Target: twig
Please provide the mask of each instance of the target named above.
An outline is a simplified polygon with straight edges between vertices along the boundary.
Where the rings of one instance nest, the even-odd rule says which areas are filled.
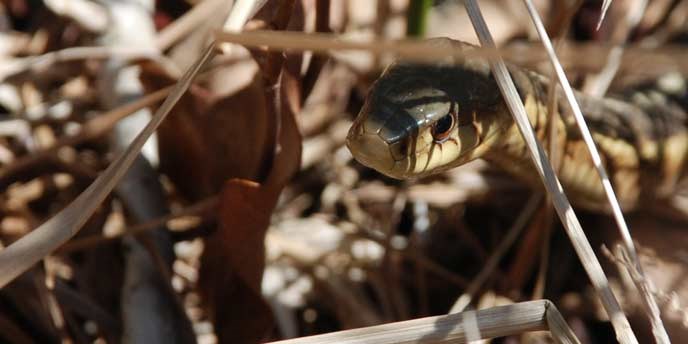
[[[454,284],[459,287],[464,288],[469,284],[463,277],[445,268],[441,265],[436,263],[420,252],[409,247],[403,249],[397,250],[403,257],[419,264],[426,270],[433,273],[439,277],[443,278],[449,282]],[[376,242],[381,245],[387,247],[391,247],[388,242],[388,238],[382,235],[376,235],[376,233],[370,230],[366,230],[364,226],[360,226],[359,233],[366,238]]]
[[[471,282],[464,292],[456,301],[448,313],[462,312],[469,305],[475,295],[497,266],[499,262],[516,240],[527,223],[530,220],[542,198],[540,194],[535,194],[531,196],[519,215],[497,247],[484,264],[481,270],[478,274]]]
[[[532,299],[539,299],[544,297],[545,292],[550,255],[551,242],[551,236],[554,219],[553,209],[551,205],[551,200],[547,198],[546,202],[548,203],[543,212],[543,232],[540,251],[538,253],[540,257],[537,276],[536,277],[535,283],[532,294]]]
[[[305,101],[306,97],[311,94],[316,82],[321,74],[321,72],[327,60],[327,56],[315,55],[311,59],[306,73],[302,78],[302,94],[303,98],[301,102]],[[315,3],[316,15],[315,32],[328,33],[332,31],[329,26],[330,22],[330,9],[331,2],[328,0],[316,0]]]
[[[114,340],[119,332],[121,334],[121,325],[116,317],[109,313],[87,295],[74,290],[61,279],[56,278],[53,291],[60,304],[68,310],[76,313],[84,318],[92,320],[96,323],[105,334],[106,338]]]
[[[386,54],[390,53],[420,61],[430,62],[435,61],[439,58],[444,58],[448,55],[469,56],[479,56],[483,57],[496,56],[496,49],[477,49],[467,52],[457,49],[433,46],[421,40],[415,39],[399,40],[375,39],[365,42],[360,42],[342,38],[333,34],[318,33],[304,34],[304,33],[264,30],[238,33],[223,31],[219,31],[215,33],[217,40],[223,42],[230,42],[243,45],[248,47],[261,48],[266,46],[275,49],[300,51],[327,52],[334,50],[363,50],[375,54]]]
[[[95,235],[76,239],[68,242],[56,251],[57,254],[66,254],[87,249],[120,239],[125,236],[130,235],[137,235],[148,232],[176,218],[201,214],[215,208],[217,204],[217,197],[213,196],[196,203],[179,211],[139,224],[132,226],[121,232],[111,236],[107,236]]]
[[[540,258],[538,270],[532,294],[532,299],[539,299],[543,297],[545,292],[549,262],[549,258],[551,244],[550,241],[554,216],[551,198],[546,196],[546,205],[543,214],[544,219],[543,223],[543,235],[541,243],[542,247],[539,253]],[[554,117],[559,116],[557,84],[551,81],[548,86],[548,98],[547,107],[548,113],[554,118],[550,118],[547,138],[548,140],[548,155],[553,166],[555,173],[558,173],[561,165],[561,158],[559,148],[557,122]],[[575,0],[573,5],[569,8],[562,9],[565,18],[558,23],[560,28],[557,32],[555,51],[560,50],[564,42],[575,14],[583,3],[583,0]],[[556,72],[556,70],[553,66],[549,80],[554,80]]]
[[[215,32],[215,36],[218,41],[235,43],[249,47],[263,49],[267,48],[294,51],[309,51],[325,53],[335,50],[363,50],[369,53],[379,55],[392,55],[408,61],[432,63],[449,56],[460,57],[479,57],[492,59],[498,56],[518,63],[535,64],[547,57],[541,54],[541,47],[530,44],[515,44],[511,47],[498,49],[494,47],[482,47],[465,52],[456,47],[444,47],[430,45],[421,40],[413,39],[392,40],[388,39],[375,39],[364,41],[356,41],[336,35],[321,33],[306,33],[264,30],[238,33],[234,32],[220,31]],[[665,46],[651,49],[638,46],[628,46],[626,50],[624,63],[640,63],[659,58],[665,58],[680,71],[688,71],[688,54],[685,49],[677,46]],[[596,71],[604,65],[598,61],[603,60],[613,46],[603,43],[569,43],[563,54],[573,67]],[[660,66],[653,66],[653,70],[661,70]],[[647,73],[652,71],[644,70],[637,73]]]
[[[550,160],[554,166],[555,172],[559,172],[558,169],[561,163],[561,158],[559,155],[557,136],[557,121],[552,118],[548,130],[549,151],[548,151]],[[561,25],[562,29],[560,31],[556,42],[556,46],[553,48],[554,52],[559,51],[564,43],[565,39],[570,27],[571,22],[574,17],[574,15],[583,3],[583,0],[575,0],[575,3],[568,9],[565,17]],[[558,99],[557,84],[551,81],[548,86],[548,97],[547,110],[551,117],[560,116],[558,109]],[[553,80],[556,76],[557,70],[553,65],[549,80]],[[546,202],[549,204],[552,202]]]

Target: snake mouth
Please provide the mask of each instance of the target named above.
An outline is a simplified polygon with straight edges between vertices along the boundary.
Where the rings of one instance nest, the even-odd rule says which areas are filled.
[[[346,144],[355,159],[360,163],[392,178],[404,179],[395,165],[409,159],[409,148],[411,144],[411,139],[408,132],[414,130],[408,128],[416,125],[415,121],[406,120],[406,125],[399,126],[399,116],[400,110],[395,108],[384,102],[377,101],[375,106],[370,102],[366,102],[351,127],[347,136]],[[378,111],[368,111],[374,107]]]
[[[347,136],[346,144],[355,159],[362,164],[392,178],[401,179],[405,178],[404,170],[397,168],[400,164],[408,164],[411,157],[409,155],[409,148],[411,145],[411,138],[401,134],[397,134],[392,138],[383,137],[380,132],[370,131],[371,126],[376,126],[376,120],[371,120],[369,114],[364,115],[360,114],[358,119],[353,124]],[[384,131],[390,129],[385,127]]]

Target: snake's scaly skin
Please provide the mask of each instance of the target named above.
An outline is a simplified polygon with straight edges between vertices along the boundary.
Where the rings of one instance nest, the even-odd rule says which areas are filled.
[[[450,59],[432,65],[392,64],[374,84],[361,111],[349,132],[347,144],[356,160],[388,176],[400,179],[418,177],[447,170],[478,158],[486,159],[536,187],[541,183],[533,167],[523,140],[504,102],[486,60],[469,58],[457,62]],[[596,99],[580,94],[576,95],[623,209],[632,211],[641,201],[646,202],[669,197],[684,174],[688,149],[687,115],[679,103],[687,93],[681,79],[671,90],[664,92],[657,88],[630,91],[615,98]],[[554,121],[560,165],[556,167],[565,190],[574,204],[593,210],[606,209],[607,203],[600,181],[564,100],[560,100],[555,109],[561,114],[547,114],[547,80],[544,76],[510,65],[511,73],[538,139],[545,143],[550,121]],[[433,43],[457,45],[464,49],[473,49],[471,45],[446,39],[434,39]]]

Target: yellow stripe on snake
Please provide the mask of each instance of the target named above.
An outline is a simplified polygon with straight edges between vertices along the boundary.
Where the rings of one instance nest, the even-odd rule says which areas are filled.
[[[467,58],[455,61],[449,59],[430,65],[396,63],[390,66],[372,86],[365,103],[348,134],[347,145],[357,161],[388,176],[399,179],[419,177],[448,170],[478,158],[486,159],[537,188],[541,184],[521,136],[503,99],[486,60],[478,58]],[[632,210],[641,202],[651,202],[669,197],[684,174],[688,149],[687,115],[680,105],[686,94],[683,78],[669,78],[661,83],[665,87],[651,88],[643,92],[636,90],[602,99],[594,98],[578,93],[576,95],[623,209]],[[564,99],[554,107],[563,115],[546,113],[548,78],[512,65],[509,70],[527,110],[528,116],[538,139],[545,143],[550,121],[555,121],[557,145],[560,150],[559,178],[568,196],[575,205],[593,210],[607,209],[607,201],[589,154],[571,117]],[[447,39],[432,39],[435,44],[457,45],[463,49],[475,49],[471,45]]]

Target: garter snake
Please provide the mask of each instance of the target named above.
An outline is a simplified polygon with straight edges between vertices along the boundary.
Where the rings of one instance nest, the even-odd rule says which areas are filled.
[[[399,62],[392,64],[373,85],[359,114],[349,131],[346,144],[357,161],[388,176],[399,179],[420,177],[448,170],[478,158],[485,159],[536,187],[541,183],[528,154],[527,149],[493,78],[487,61],[479,58],[464,58],[455,60],[449,59],[430,65],[412,64]],[[632,210],[641,200],[649,202],[670,196],[684,173],[688,151],[687,115],[674,96],[686,94],[683,78],[667,93],[657,89],[635,90],[601,99],[575,93],[623,209]],[[556,166],[562,184],[573,204],[595,210],[607,207],[606,197],[588,152],[564,100],[559,100],[554,109],[560,114],[547,114],[548,78],[531,71],[510,64],[509,70],[520,95],[537,138],[545,142],[550,121],[554,121],[560,165]],[[434,43],[458,45],[463,49],[474,49],[471,45],[447,39],[433,39]]]

